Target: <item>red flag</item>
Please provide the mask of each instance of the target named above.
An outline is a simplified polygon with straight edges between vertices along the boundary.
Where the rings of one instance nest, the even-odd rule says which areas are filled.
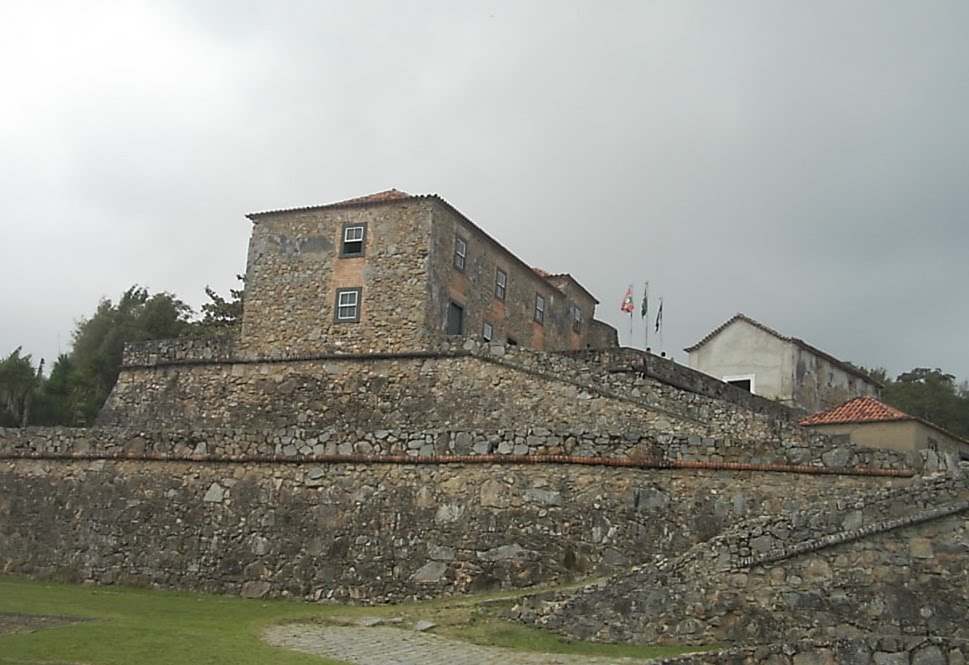
[[[620,307],[621,311],[631,314],[635,308],[634,304],[632,288],[628,287],[626,292],[624,298]]]

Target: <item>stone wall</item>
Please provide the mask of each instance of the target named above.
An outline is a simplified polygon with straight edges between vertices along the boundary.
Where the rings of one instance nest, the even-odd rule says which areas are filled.
[[[794,505],[807,509],[821,496],[851,497],[870,488],[910,484],[905,478],[679,469],[639,469],[569,464],[451,464],[357,463],[155,460],[128,444],[130,459],[99,459],[93,453],[74,459],[29,459],[0,454],[0,568],[4,573],[74,581],[152,585],[223,593],[377,602],[568,580],[649,561],[655,556],[673,556],[724,531],[745,517],[772,515]],[[101,445],[90,431],[86,440],[94,450]]]
[[[651,661],[657,665],[908,665],[964,665],[969,655],[969,644],[964,640],[948,638],[943,636],[917,637],[875,636],[829,640],[800,640],[796,642],[778,643],[694,654]]]
[[[239,338],[236,334],[226,336],[200,337],[187,337],[139,342],[127,342],[124,347],[122,363],[123,367],[148,367],[176,363],[219,363],[232,362],[239,358]]]
[[[969,549],[969,482],[960,474],[928,478],[908,486],[876,489],[865,495],[839,496],[828,502],[821,496],[815,506],[788,505],[778,514],[748,520],[673,559],[661,560],[585,590],[537,614],[539,622],[573,636],[609,641],[765,644],[803,639],[836,639],[875,635],[943,635],[969,639],[964,619],[969,613],[969,570],[964,566]]]
[[[615,457],[635,454],[653,459],[844,467],[935,468],[942,462],[932,454],[893,452],[836,444],[819,433],[785,422],[772,407],[760,413],[659,381],[642,372],[616,371],[612,359],[636,358],[635,352],[587,359],[494,346],[478,346],[466,340],[464,348],[409,354],[330,355],[306,359],[257,359],[228,362],[160,362],[154,365],[125,367],[101,415],[100,423],[154,432],[189,432],[197,440],[214,442],[208,451],[222,451],[222,438],[241,448],[227,454],[283,454],[288,449],[311,455],[338,452],[403,454],[432,445],[433,454],[468,453],[486,439],[485,453],[519,450],[522,454],[574,454]],[[139,350],[137,355],[162,356],[161,352]],[[377,440],[376,432],[390,433]]]
[[[642,374],[671,387],[741,407],[745,410],[787,422],[794,422],[803,416],[780,402],[765,398],[719,380],[709,375],[660,356],[631,348],[593,349],[561,354],[592,366],[606,369],[614,373]]]

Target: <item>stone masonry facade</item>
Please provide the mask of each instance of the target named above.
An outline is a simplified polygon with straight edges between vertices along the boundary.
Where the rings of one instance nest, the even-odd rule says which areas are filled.
[[[245,357],[285,357],[318,353],[365,353],[428,350],[443,336],[462,336],[546,350],[577,349],[616,344],[615,330],[594,319],[596,299],[568,275],[548,275],[532,269],[438,196],[412,196],[395,191],[326,206],[251,214],[253,229],[247,261],[245,310],[239,352]]]

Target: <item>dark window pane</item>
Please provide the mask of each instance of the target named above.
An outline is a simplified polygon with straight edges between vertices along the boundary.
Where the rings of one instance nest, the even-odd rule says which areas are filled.
[[[450,302],[447,317],[447,335],[460,335],[463,331],[463,308],[459,305],[453,302]]]

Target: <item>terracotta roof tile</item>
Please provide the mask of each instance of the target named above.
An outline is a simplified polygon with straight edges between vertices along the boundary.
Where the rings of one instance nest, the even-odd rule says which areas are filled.
[[[384,191],[364,196],[349,199],[331,204],[329,205],[341,205],[378,202],[384,201],[411,198],[413,197],[409,194],[393,188]]]
[[[800,425],[812,425],[875,422],[897,421],[917,419],[870,396],[861,396],[829,409],[805,418],[799,421]]]
[[[254,222],[260,217],[282,213],[303,212],[328,209],[361,206],[406,200],[414,200],[432,198],[444,201],[435,195],[411,195],[396,189],[390,189],[383,191],[334,203],[285,209],[278,209],[248,214],[245,216]]]

